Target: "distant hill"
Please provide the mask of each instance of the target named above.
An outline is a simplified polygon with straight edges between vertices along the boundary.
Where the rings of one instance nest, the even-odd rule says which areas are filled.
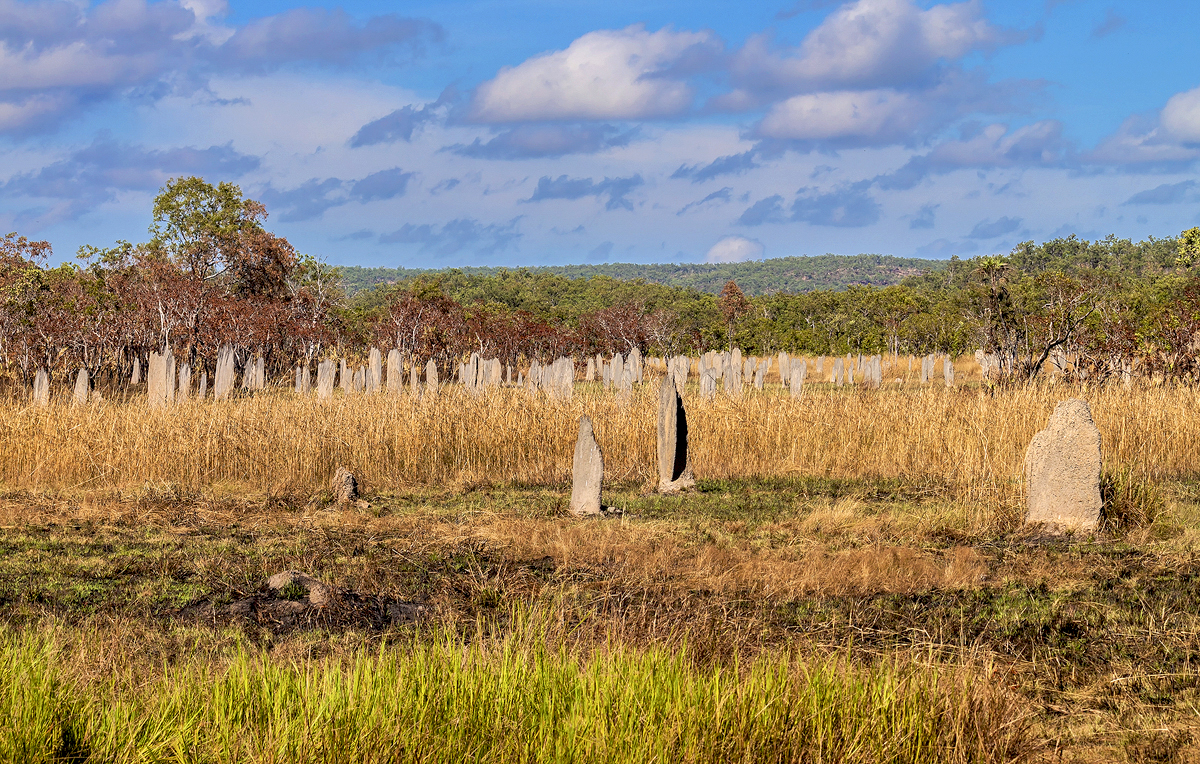
[[[729,279],[735,280],[745,294],[753,296],[780,292],[799,293],[822,289],[842,290],[854,285],[886,286],[900,283],[906,278],[945,268],[948,261],[863,254],[852,256],[832,255],[778,258],[731,264],[643,264],[621,263],[513,268],[473,267],[454,269],[466,274],[488,276],[507,271],[521,270],[565,276],[572,279],[602,276],[623,280],[637,280],[718,294]],[[351,296],[380,284],[396,283],[420,276],[432,276],[452,269],[367,268],[354,266],[341,266],[344,290]]]

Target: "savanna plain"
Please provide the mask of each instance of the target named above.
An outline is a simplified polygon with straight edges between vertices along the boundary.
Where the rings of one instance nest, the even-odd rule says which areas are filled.
[[[657,377],[626,395],[585,382],[566,400],[507,386],[474,393],[449,385],[434,395],[349,395],[322,402],[278,388],[240,399],[149,408],[143,391],[107,391],[104,399],[72,408],[65,393],[38,409],[19,391],[0,403],[0,719],[0,758],[7,761],[184,762],[560,761],[565,762],[1179,762],[1200,761],[1200,393],[1194,387],[1145,384],[1092,386],[1049,379],[1010,388],[986,385],[971,359],[958,362],[957,385],[919,384],[907,365],[885,361],[881,389],[811,383],[795,399],[770,376],[763,390],[702,400],[693,381],[684,393],[696,487],[675,495],[656,493]],[[1023,452],[1059,400],[1087,399],[1102,437],[1104,521],[1095,534],[1058,536],[1023,527]],[[582,415],[590,416],[605,458],[604,503],[621,511],[597,520],[568,515],[573,447]],[[318,608],[304,587],[267,588],[269,575],[298,570],[328,586],[329,600]],[[336,505],[329,480],[340,465],[359,477],[362,502]]]

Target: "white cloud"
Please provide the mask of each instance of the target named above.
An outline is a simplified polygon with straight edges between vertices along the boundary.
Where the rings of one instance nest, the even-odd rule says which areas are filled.
[[[157,73],[155,57],[143,55],[139,57],[107,54],[82,41],[75,41],[63,46],[32,55],[0,42],[0,89],[33,91],[53,87],[88,87],[139,82],[149,74]]]
[[[730,111],[769,110],[755,130],[759,136],[773,139],[828,143],[831,148],[898,143],[913,146],[928,140],[960,116],[972,113],[1001,113],[1013,111],[1013,99],[1037,83],[989,83],[981,73],[964,71],[960,60],[972,51],[992,49],[1020,38],[986,21],[979,0],[921,8],[911,0],[857,0],[833,12],[795,48],[774,47],[768,34],[751,37],[735,55],[730,68],[734,89],[711,100],[711,107]]]
[[[848,137],[869,138],[880,140],[903,140],[924,118],[926,109],[918,100],[906,94],[890,90],[872,90],[861,92],[844,91],[794,96],[772,107],[756,131],[764,137],[797,140],[823,140]]]
[[[180,0],[180,5],[192,12],[195,18],[195,26],[188,30],[177,35],[177,39],[190,39],[194,37],[203,37],[213,44],[218,45],[222,44],[234,34],[235,30],[220,24],[219,20],[228,15],[228,5],[227,0]]]
[[[670,70],[688,58],[710,56],[720,45],[709,32],[677,32],[667,28],[651,33],[639,25],[623,29],[591,32],[575,40],[567,49],[532,58],[515,67],[502,69],[495,78],[477,87],[470,112],[475,121],[496,123],[551,120],[638,119],[672,116],[688,109],[693,101],[693,88]]]
[[[1180,146],[1169,140],[1164,140],[1163,131],[1157,128],[1146,128],[1143,120],[1137,117],[1131,117],[1112,135],[1104,139],[1087,157],[1089,163],[1105,165],[1147,165],[1172,164],[1191,161],[1197,157],[1197,152]]]
[[[224,0],[107,0],[94,4],[44,0],[0,1],[0,131],[33,133],[43,127],[54,127],[104,101],[133,99],[149,103],[168,95],[202,92],[214,72],[261,73],[295,63],[348,64],[368,54],[384,55],[404,48],[419,51],[426,40],[440,40],[443,30],[428,22],[388,14],[358,21],[343,11],[296,8],[227,29],[214,21],[228,10]]]
[[[764,245],[757,240],[735,235],[725,237],[716,242],[708,251],[705,258],[705,263],[737,263],[761,258],[765,250]]]
[[[1177,94],[1171,97],[1162,110],[1160,117],[1162,127],[1174,137],[1183,142],[1200,142],[1200,87],[1192,90]]]
[[[859,0],[836,11],[806,37],[795,53],[770,51],[769,38],[763,35],[752,37],[734,58],[733,71],[739,86],[747,90],[782,90],[791,92],[907,85],[926,78],[938,61],[959,59],[972,50],[994,48],[1004,35],[982,17],[982,8],[978,0],[923,9],[906,0]]]
[[[1103,140],[1086,158],[1090,163],[1179,169],[1200,157],[1195,145],[1200,142],[1200,87],[1192,90],[1178,93],[1171,97],[1157,115],[1135,115],[1127,118],[1115,132]]]

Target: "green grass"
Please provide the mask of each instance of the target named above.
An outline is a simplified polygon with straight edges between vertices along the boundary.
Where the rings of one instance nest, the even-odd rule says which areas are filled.
[[[202,762],[669,762],[782,761],[843,762],[996,762],[1017,759],[1033,748],[1016,707],[950,673],[901,667],[889,660],[858,668],[839,658],[805,660],[782,652],[764,654],[747,666],[698,665],[686,650],[608,648],[583,656],[547,644],[537,623],[517,615],[521,625],[504,637],[475,636],[465,642],[448,634],[334,658],[290,662],[241,646],[219,668],[209,659],[186,660],[151,677],[129,675],[85,682],[77,676],[79,658],[53,636],[11,631],[0,636],[0,719],[0,759],[5,761]]]

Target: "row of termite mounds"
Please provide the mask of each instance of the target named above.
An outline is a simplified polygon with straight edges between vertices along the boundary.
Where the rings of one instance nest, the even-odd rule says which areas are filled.
[[[670,369],[660,383],[659,402],[657,417],[657,448],[658,492],[673,493],[692,487],[695,483],[688,448],[688,429],[686,412],[676,376]],[[601,490],[604,468],[603,454],[595,437],[591,420],[585,416],[580,418],[580,428],[573,456],[573,477],[569,511],[576,516],[601,516],[621,513],[614,508],[601,504]]]
[[[171,348],[165,348],[162,353],[151,352],[144,370],[140,359],[135,357],[129,383],[136,386],[144,382],[146,386],[147,401],[151,406],[162,407],[185,401],[192,397],[203,399],[210,393],[208,374],[200,371],[197,385],[191,366],[187,363],[177,364]],[[235,387],[235,362],[233,350],[227,346],[219,350],[216,361],[214,382],[210,392],[217,401],[230,396]],[[242,375],[242,389],[250,391],[266,389],[265,359],[260,355],[247,360]],[[100,391],[92,389],[88,369],[82,367],[76,372],[71,405],[80,405],[100,398]],[[50,375],[44,368],[37,371],[34,379],[32,399],[35,405],[46,406],[50,399]]]
[[[1100,485],[1101,471],[1101,438],[1086,401],[1070,398],[1059,403],[1050,417],[1047,427],[1035,435],[1028,446],[1024,461],[1026,496],[1025,524],[1052,532],[1089,532],[1099,529],[1103,507]],[[695,482],[688,449],[688,428],[686,412],[674,373],[669,372],[661,383],[657,422],[658,492],[673,493],[692,487]],[[619,514],[619,510],[604,506],[600,500],[605,462],[589,417],[580,418],[580,428],[573,456],[573,476],[569,512],[580,517]]]
[[[392,348],[385,356],[379,348],[369,348],[366,365],[353,365],[345,358],[320,360],[314,375],[308,362],[294,366],[294,390],[297,395],[331,399],[339,387],[343,395],[408,393],[417,396],[436,395],[440,385],[458,384],[474,394],[493,388],[523,388],[532,394],[543,393],[552,398],[571,399],[577,378],[576,359],[567,355],[545,365],[532,358],[526,371],[473,352],[468,359],[442,371],[433,359],[423,362]],[[624,356],[619,352],[606,359],[602,354],[586,358],[582,382],[601,382],[604,389],[626,394],[647,380],[647,367],[670,371],[682,389],[695,365],[700,398],[712,400],[720,389],[726,396],[741,397],[745,386],[763,390],[767,374],[777,365],[779,384],[795,398],[802,396],[806,383],[829,383],[836,387],[856,384],[875,390],[884,385],[884,356],[865,355],[809,359],[791,356],[785,351],[766,357],[746,356],[736,347],[727,352],[710,351],[699,356],[645,357],[635,346]],[[170,347],[149,355],[147,364],[133,356],[128,384],[133,387],[145,383],[146,398],[151,406],[164,407],[190,400],[224,400],[251,395],[268,387],[267,370],[263,355],[240,353],[227,344],[218,349],[211,378],[198,357],[195,368],[182,357],[178,365]],[[954,367],[949,356],[928,355],[920,359],[920,384],[933,383],[940,366],[946,386],[954,386]],[[72,403],[78,405],[102,398],[98,390],[92,390],[89,370],[81,367],[73,376]],[[37,407],[50,404],[51,373],[41,367],[33,380],[32,401]],[[982,378],[988,381],[1002,370],[999,357],[976,352]],[[887,366],[888,371],[904,375],[901,357],[893,355]],[[914,370],[915,356],[907,359],[909,376]],[[285,379],[275,378],[274,387],[282,387]],[[1051,362],[1059,364],[1059,356],[1051,355]]]

